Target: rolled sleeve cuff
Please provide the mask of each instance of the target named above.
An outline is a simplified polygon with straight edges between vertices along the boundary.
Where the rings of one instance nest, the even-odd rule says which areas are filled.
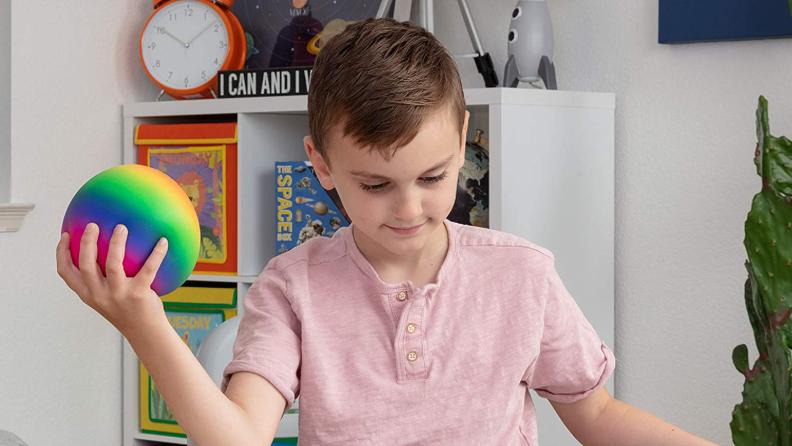
[[[286,401],[284,413],[291,408],[296,399],[296,395],[286,383],[265,367],[259,365],[247,363],[239,361],[233,361],[224,369],[223,378],[220,389],[225,394],[232,374],[239,372],[247,372],[256,374],[265,379],[282,394]]]
[[[604,360],[598,371],[599,375],[599,380],[594,386],[582,392],[567,394],[557,394],[541,389],[533,389],[538,395],[549,400],[562,403],[571,403],[582,399],[593,393],[605,384],[612,374],[615,368],[615,356],[611,350],[601,341],[601,349],[604,356]]]

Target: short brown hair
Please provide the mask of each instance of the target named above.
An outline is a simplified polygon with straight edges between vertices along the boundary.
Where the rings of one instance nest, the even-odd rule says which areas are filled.
[[[327,160],[327,140],[331,130],[341,123],[342,136],[351,136],[357,145],[378,151],[387,160],[400,148],[410,143],[426,121],[438,112],[446,112],[457,125],[460,136],[464,125],[465,101],[461,79],[454,59],[434,36],[422,27],[388,18],[370,19],[352,23],[343,31],[324,44],[315,60],[308,93],[308,110],[309,130],[316,149]]]

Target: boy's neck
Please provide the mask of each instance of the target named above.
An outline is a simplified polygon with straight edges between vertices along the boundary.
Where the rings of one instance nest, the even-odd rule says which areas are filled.
[[[436,282],[437,275],[447,254],[449,243],[446,225],[441,223],[435,230],[423,248],[419,251],[408,255],[402,254],[394,254],[366,236],[353,227],[353,236],[360,251],[374,269],[381,280],[387,283],[400,283],[408,280],[412,282],[415,287],[420,288],[427,284]]]

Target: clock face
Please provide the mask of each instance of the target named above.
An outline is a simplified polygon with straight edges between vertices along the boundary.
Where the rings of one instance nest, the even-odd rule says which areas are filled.
[[[143,61],[149,72],[158,82],[173,89],[186,90],[202,86],[211,80],[222,66],[228,54],[229,33],[220,15],[210,6],[198,1],[183,0],[165,4],[150,20],[141,40]]]

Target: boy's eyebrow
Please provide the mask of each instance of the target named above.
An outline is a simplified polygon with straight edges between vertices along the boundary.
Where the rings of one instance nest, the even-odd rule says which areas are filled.
[[[384,176],[377,174],[367,172],[363,171],[351,171],[350,174],[354,176],[358,177],[362,179],[377,180],[386,180],[390,181],[390,179]],[[451,155],[426,171],[422,176],[426,175],[433,171],[446,166],[451,162],[456,155]]]

